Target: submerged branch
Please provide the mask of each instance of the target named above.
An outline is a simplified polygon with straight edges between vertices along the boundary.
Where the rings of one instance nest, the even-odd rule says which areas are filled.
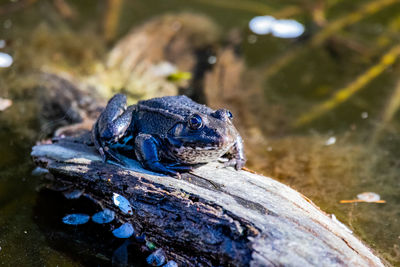
[[[120,16],[122,4],[123,0],[107,0],[106,9],[104,18],[103,23],[104,37],[106,41],[110,41],[114,39],[118,27]]]
[[[327,24],[323,29],[311,38],[311,39],[306,45],[302,46],[298,46],[293,48],[286,53],[281,56],[271,64],[265,67],[266,69],[265,74],[267,78],[274,75],[280,71],[283,67],[287,65],[300,55],[300,53],[308,49],[312,49],[317,47],[324,43],[326,40],[344,28],[351,25],[356,23],[362,19],[366,17],[374,14],[386,7],[393,4],[398,3],[398,0],[381,0],[379,1],[373,1],[361,6],[359,9],[349,14]]]
[[[379,139],[381,135],[384,130],[392,120],[395,114],[396,114],[400,107],[400,78],[397,82],[396,87],[394,91],[390,96],[388,101],[386,102],[388,103],[383,111],[382,120],[377,127],[372,135],[371,141],[370,143],[371,145],[375,145]]]
[[[370,68],[364,73],[359,76],[352,82],[347,86],[339,90],[328,100],[316,106],[310,111],[302,115],[295,121],[294,126],[298,127],[308,123],[317,118],[318,118],[342,103],[346,102],[353,95],[364,88],[371,81],[393,64],[394,64],[400,54],[400,45],[396,45],[390,49],[387,53],[382,56],[378,64],[375,65]]]
[[[366,17],[374,14],[378,12],[384,8],[388,6],[399,2],[398,0],[383,0],[379,1],[372,1],[364,5],[358,10],[340,18],[332,22],[327,24],[328,25],[312,38],[311,42],[311,46],[316,46],[320,45],[331,36],[347,26],[354,24],[362,19]]]
[[[383,113],[383,123],[386,124],[390,122],[393,118],[393,117],[398,110],[400,106],[400,80],[398,80],[397,83],[394,93],[390,96],[389,102]]]

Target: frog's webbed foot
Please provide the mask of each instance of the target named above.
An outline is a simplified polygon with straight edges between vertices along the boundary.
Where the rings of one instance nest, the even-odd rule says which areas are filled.
[[[238,136],[234,145],[230,151],[227,154],[228,161],[224,163],[224,167],[232,166],[237,170],[241,170],[244,166],[246,162],[246,158],[244,154],[244,150],[242,138]]]
[[[110,145],[117,143],[120,138],[124,135],[127,129],[131,123],[132,117],[132,113],[135,107],[136,106],[130,106],[126,109],[126,96],[122,94],[117,94],[110,99],[104,111],[100,115],[98,119],[94,125],[92,131],[92,137],[95,145],[102,157],[103,161],[107,161],[108,159],[112,159],[118,162],[121,162],[116,153],[111,150]]]
[[[232,166],[233,167],[237,170],[241,170],[244,166],[246,161],[245,159],[239,159],[234,158],[230,159],[228,161],[224,162],[224,167],[228,167]]]
[[[169,164],[165,166],[169,169],[170,169],[180,172],[188,172],[193,170],[193,166],[188,165],[184,165],[175,163],[173,164]]]
[[[108,146],[103,146],[105,147],[100,147],[98,150],[102,158],[102,161],[105,162],[109,160],[110,159],[121,164],[123,164],[123,162],[118,157],[117,153],[116,153],[109,148]]]
[[[138,160],[144,167],[148,169],[156,172],[163,173],[168,175],[180,177],[179,171],[188,171],[190,166],[169,165],[165,165],[160,162],[159,154],[160,144],[157,139],[152,136],[148,134],[139,134],[135,139],[135,153]]]

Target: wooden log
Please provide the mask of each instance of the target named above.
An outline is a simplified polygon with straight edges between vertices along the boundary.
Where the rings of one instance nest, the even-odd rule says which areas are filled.
[[[147,240],[164,249],[168,259],[176,261],[181,266],[384,266],[378,258],[342,224],[323,212],[304,196],[288,187],[270,178],[244,171],[236,171],[232,168],[224,168],[218,163],[207,164],[196,169],[191,173],[183,174],[181,179],[158,174],[145,170],[135,161],[126,159],[132,167],[126,168],[115,164],[103,163],[93,145],[88,134],[77,137],[58,138],[51,144],[42,144],[33,147],[32,156],[36,164],[49,170],[58,184],[69,185],[82,189],[104,208],[108,208],[116,211],[118,223],[130,222],[137,233],[146,235]],[[114,192],[128,199],[133,208],[133,214],[125,214],[116,207],[112,199]]]

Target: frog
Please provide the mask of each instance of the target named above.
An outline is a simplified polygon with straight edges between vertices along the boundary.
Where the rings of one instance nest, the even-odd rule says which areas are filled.
[[[92,128],[91,133],[94,144],[104,162],[114,161],[122,164],[121,155],[137,160],[143,168],[154,172],[178,177],[183,172],[187,172],[198,166],[224,158],[226,159],[224,165],[233,167],[240,171],[246,162],[242,138],[233,123],[233,114],[228,110],[223,108],[214,110],[207,106],[196,102],[184,95],[158,97],[140,101],[136,104],[127,106],[127,96],[119,93],[114,95],[108,102],[105,108],[101,113]]]

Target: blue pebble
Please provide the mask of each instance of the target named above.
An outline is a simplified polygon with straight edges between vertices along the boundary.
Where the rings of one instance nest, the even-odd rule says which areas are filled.
[[[120,208],[120,209],[123,213],[132,215],[132,207],[129,201],[124,197],[116,193],[113,193],[113,201],[116,206]]]
[[[88,222],[90,218],[90,216],[85,214],[69,214],[62,218],[63,223],[70,225],[77,225],[84,224]]]
[[[49,171],[47,169],[39,167],[36,167],[32,172],[31,174],[34,176],[38,176],[49,173]]]
[[[146,261],[149,265],[156,266],[160,266],[164,264],[166,260],[166,257],[164,252],[162,248],[161,248],[159,249],[158,249],[147,257],[146,260]]]
[[[178,267],[178,265],[175,261],[171,260],[172,261],[168,261],[163,267]]]
[[[111,222],[114,219],[115,215],[114,211],[108,209],[104,209],[104,210],[97,213],[92,216],[93,223],[94,222],[99,224],[103,224]]]
[[[68,191],[63,192],[64,196],[68,199],[77,199],[83,194],[84,190],[74,189],[76,190]]]
[[[131,237],[134,233],[134,231],[133,226],[129,223],[125,223],[118,228],[112,231],[113,235],[118,238],[127,238]]]

